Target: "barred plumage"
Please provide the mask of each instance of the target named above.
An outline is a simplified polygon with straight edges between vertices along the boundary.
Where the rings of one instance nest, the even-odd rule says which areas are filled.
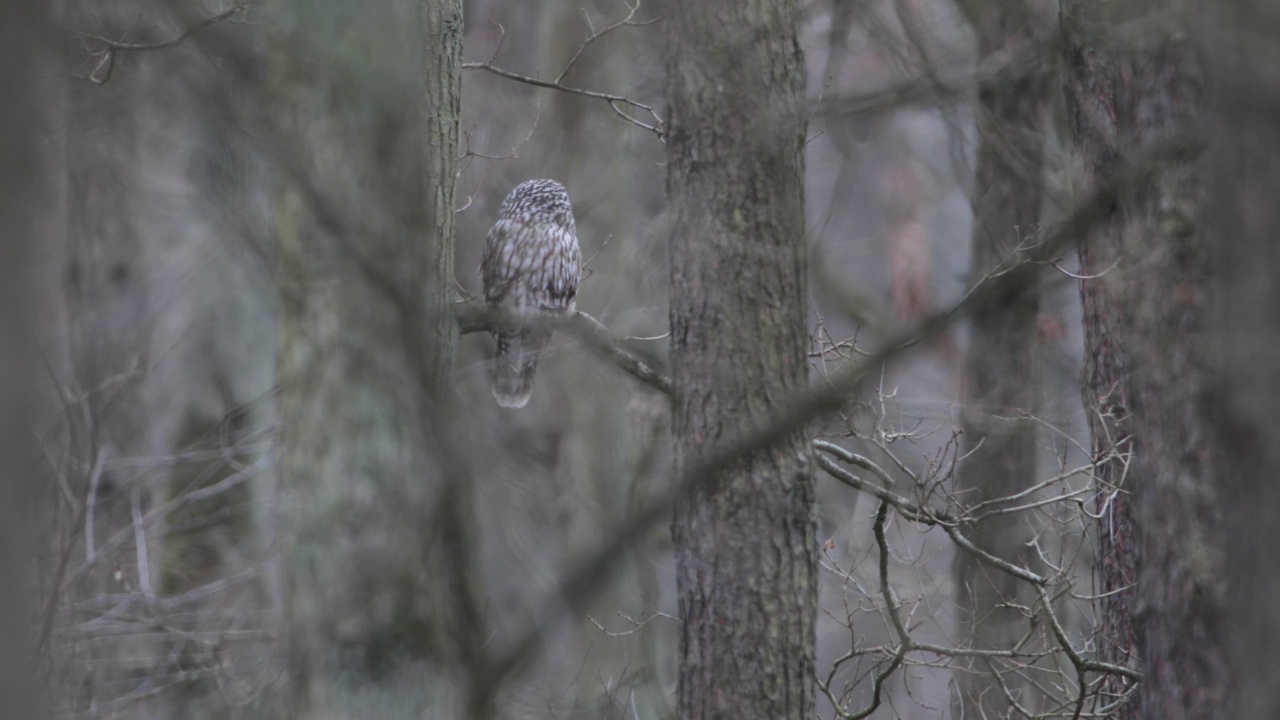
[[[581,256],[569,197],[564,187],[554,180],[543,179],[524,182],[512,190],[500,207],[497,221],[489,232],[480,269],[486,302],[489,306],[514,310],[518,316],[536,317],[549,314],[564,315],[573,312],[580,276]],[[552,329],[544,327],[525,327],[512,332],[494,332],[498,350],[495,356],[493,394],[501,406],[514,408],[523,407],[529,399],[539,354],[551,338]]]

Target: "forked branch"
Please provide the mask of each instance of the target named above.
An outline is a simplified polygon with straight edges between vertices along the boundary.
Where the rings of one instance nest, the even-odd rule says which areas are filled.
[[[481,70],[507,79],[537,87],[604,101],[614,113],[627,122],[654,134],[660,142],[665,143],[665,127],[663,119],[651,106],[622,95],[585,89],[564,84],[564,79],[576,65],[588,47],[601,38],[623,27],[644,27],[652,24],[661,18],[639,21],[634,19],[641,3],[637,0],[635,5],[625,4],[629,12],[624,18],[597,31],[592,26],[588,17],[587,22],[590,33],[553,80],[549,81],[507,70],[496,65],[495,60],[506,34],[504,26],[491,20],[499,29],[501,38],[487,61],[466,63],[462,66],[464,70]],[[643,121],[638,115],[647,115],[651,122]]]
[[[75,35],[85,43],[85,49],[93,60],[92,67],[84,78],[96,84],[105,84],[110,78],[114,66],[116,53],[121,52],[136,52],[166,49],[180,44],[195,33],[245,12],[253,5],[254,0],[248,0],[233,5],[223,10],[195,22],[179,31],[177,35],[168,39],[146,43],[119,40],[103,35],[74,31]]]

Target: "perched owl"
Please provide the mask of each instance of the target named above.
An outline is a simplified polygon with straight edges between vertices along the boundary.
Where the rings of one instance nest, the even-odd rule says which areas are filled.
[[[500,207],[497,221],[488,234],[480,270],[486,302],[489,306],[513,310],[518,316],[534,318],[549,315],[566,315],[575,311],[575,300],[580,278],[581,256],[569,197],[564,187],[553,179],[526,181],[512,190]],[[553,332],[549,327],[526,327],[514,331],[494,332],[497,348],[494,369],[493,393],[500,406],[513,408],[523,407],[529,401],[539,353],[549,341]]]

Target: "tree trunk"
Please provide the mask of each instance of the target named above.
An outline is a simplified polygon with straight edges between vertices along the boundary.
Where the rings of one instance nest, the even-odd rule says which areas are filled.
[[[0,98],[7,108],[21,108],[23,112],[7,112],[0,116],[0,166],[4,174],[0,181],[0,365],[4,370],[0,375],[0,709],[5,716],[38,719],[48,716],[35,682],[33,613],[31,592],[35,586],[32,559],[39,553],[38,529],[32,510],[40,506],[35,465],[33,397],[28,383],[35,369],[35,357],[30,339],[38,329],[33,319],[40,316],[34,280],[40,222],[38,211],[49,206],[39,190],[50,190],[49,167],[41,167],[41,145],[50,140],[41,134],[48,129],[46,73],[51,61],[45,4],[36,0],[22,0],[0,4]]]
[[[678,475],[688,471],[715,448],[751,427],[765,424],[806,382],[806,253],[803,193],[804,96],[802,59],[797,40],[798,10],[793,2],[709,0],[673,4],[664,24],[668,29],[668,194],[674,210],[670,274],[675,465]],[[678,508],[673,525],[682,630],[677,715],[682,718],[811,718],[814,713],[814,635],[817,557],[812,460],[805,438],[799,432],[755,452],[705,482]]]
[[[1280,177],[1280,65],[1276,61],[1280,30],[1273,3],[1256,0],[1233,0],[1212,6],[1199,38],[1207,67],[1208,107],[1205,182],[1210,189],[1206,224],[1211,230],[1216,306],[1208,346],[1215,350],[1217,384],[1214,388],[1216,439],[1222,443],[1220,489],[1225,501],[1230,634],[1233,681],[1224,713],[1239,720],[1269,720],[1280,716],[1280,684],[1276,683],[1275,659],[1280,653],[1280,566],[1274,554],[1280,540],[1276,519],[1280,514],[1280,442],[1276,419],[1280,414],[1280,248],[1280,206],[1274,200]]]
[[[1087,362],[1084,392],[1096,455],[1103,456],[1114,447],[1126,456],[1101,465],[1098,472],[1100,593],[1104,594],[1101,657],[1112,662],[1132,663],[1135,653],[1144,678],[1136,697],[1119,716],[1168,719],[1232,717],[1226,699],[1228,676],[1222,611],[1225,594],[1225,547],[1214,461],[1218,448],[1205,412],[1210,390],[1205,334],[1208,260],[1205,229],[1200,218],[1205,190],[1196,158],[1184,149],[1202,136],[1201,106],[1204,99],[1201,62],[1186,34],[1186,17],[1167,10],[1148,20],[1140,33],[1121,39],[1108,33],[1120,23],[1120,7],[1094,0],[1063,2],[1063,20],[1068,56],[1067,97],[1074,141],[1085,166],[1086,182],[1096,186],[1111,181],[1122,165],[1155,163],[1153,170],[1125,189],[1111,215],[1092,229],[1081,247],[1082,284]],[[1180,152],[1169,152],[1171,141],[1184,144]]]
[[[283,564],[289,632],[287,664],[292,713],[313,718],[332,712],[351,717],[387,716],[391,702],[432,708],[432,715],[449,716],[444,674],[457,655],[451,646],[468,586],[451,565],[471,526],[466,476],[443,452],[449,417],[448,384],[458,335],[452,315],[454,182],[458,145],[462,20],[460,2],[402,0],[372,7],[322,8],[302,1],[294,5],[297,32],[273,53],[273,80],[282,122],[300,150],[300,173],[284,182],[276,213],[281,292],[278,361],[284,441],[280,464]],[[422,95],[416,106],[402,102],[409,87]],[[310,61],[315,54],[331,53],[326,69]]]
[[[456,183],[459,142],[463,29],[463,0],[420,0],[419,19],[421,26],[421,86],[419,98],[420,130],[425,138],[422,156],[422,199],[426,214],[421,228],[426,278],[423,303],[427,310],[422,367],[425,385],[438,402],[442,402],[453,370],[459,335],[457,323],[451,310],[455,299],[454,248]]]
[[[1027,415],[1036,411],[1039,389],[1037,319],[1039,302],[1036,293],[1016,288],[973,311],[964,368],[965,406],[962,419],[964,459],[955,486],[962,503],[976,503],[1020,492],[1034,481],[1036,468],[1035,427]],[[975,283],[1007,261],[1017,260],[1021,243],[1034,243],[1043,195],[1044,127],[1047,81],[1040,67],[1018,65],[984,83],[978,93],[980,144],[974,186],[971,278]],[[1025,631],[1025,615],[1007,604],[1031,605],[1029,587],[1003,573],[991,573],[967,552],[956,554],[957,600],[975,648],[1011,649]],[[1028,4],[1020,0],[1006,0],[969,6],[969,17],[978,31],[980,58],[1025,50],[1039,41]],[[1012,514],[989,519],[971,529],[970,540],[999,557],[1034,568],[1037,558],[1026,545],[1033,532],[1023,515]],[[980,717],[1005,717],[1010,710],[1003,691],[985,662],[976,662],[955,675],[962,703]],[[957,706],[954,713],[958,718],[966,709]]]

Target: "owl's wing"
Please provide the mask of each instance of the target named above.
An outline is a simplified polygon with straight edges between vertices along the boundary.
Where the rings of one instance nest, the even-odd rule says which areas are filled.
[[[581,256],[576,234],[572,229],[556,226],[550,230],[552,241],[548,244],[550,255],[546,263],[547,275],[544,285],[545,293],[542,304],[543,309],[558,311],[573,311],[580,279],[581,267]]]
[[[529,311],[563,311],[573,309],[579,281],[580,255],[575,233],[559,224],[543,222],[523,222],[513,219],[502,219],[495,224],[487,237],[481,271],[487,304],[519,308]]]
[[[515,260],[515,242],[519,229],[516,223],[508,219],[500,219],[490,230],[487,236],[480,269],[486,303],[493,305],[501,304],[508,294],[519,270],[518,264]]]

